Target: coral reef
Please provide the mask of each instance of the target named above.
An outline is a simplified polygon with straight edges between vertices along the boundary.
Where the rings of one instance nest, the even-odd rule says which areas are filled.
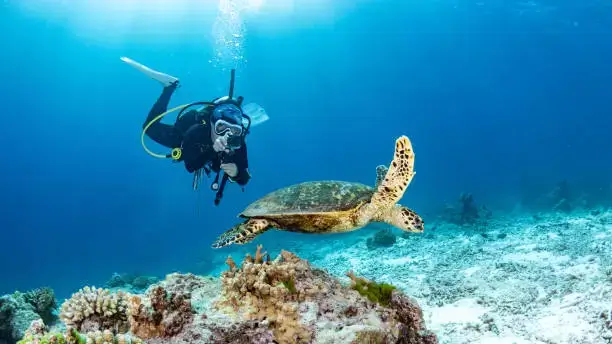
[[[113,334],[110,330],[98,331],[86,333],[79,333],[75,328],[68,328],[65,332],[53,331],[48,330],[41,320],[33,322],[21,340],[16,344],[143,344],[144,342],[139,338],[130,335],[122,334]]]
[[[314,343],[323,342],[344,343],[358,342],[367,338],[378,338],[380,343],[437,343],[436,336],[427,331],[423,325],[420,308],[417,303],[395,290],[389,295],[390,288],[385,286],[383,291],[364,293],[377,301],[373,302],[352,288],[360,289],[363,293],[369,287],[379,286],[363,279],[354,278],[353,287],[345,286],[321,270],[312,268],[308,262],[287,251],[283,251],[274,261],[264,260],[265,255],[259,246],[254,258],[248,255],[240,268],[229,258],[227,263],[230,269],[222,274],[221,280],[223,286],[222,297],[216,304],[219,310],[242,318],[264,322],[271,328],[276,343]],[[354,288],[355,280],[359,284],[359,288]],[[293,287],[287,288],[289,282]]]
[[[261,254],[261,246],[258,246],[255,258],[248,256],[239,269],[232,260],[228,259],[230,270],[223,273],[222,278],[224,300],[217,305],[222,306],[230,306],[233,312],[247,310],[241,315],[250,320],[268,320],[273,328],[275,337],[281,342],[307,342],[311,340],[311,332],[299,323],[298,302],[310,301],[320,290],[324,291],[328,289],[323,283],[312,283],[314,279],[306,274],[311,271],[305,262],[286,251],[282,251],[280,261],[272,264],[268,261],[264,262],[265,253]]]
[[[7,295],[0,297],[0,342],[14,343],[24,336],[25,332],[33,321],[40,320],[47,324],[51,324],[57,319],[53,312],[56,307],[56,301],[53,290],[49,288],[40,288],[23,293],[17,291],[11,295]]]
[[[492,217],[492,212],[484,205],[479,207],[475,204],[473,195],[468,193],[462,193],[459,197],[457,204],[448,204],[443,212],[441,216],[444,221],[461,226],[466,225],[473,225],[480,222],[484,222]]]
[[[43,288],[38,288],[23,294],[23,298],[27,302],[33,306],[36,313],[41,317],[45,324],[49,324],[56,320],[56,315],[52,312],[57,308],[57,304],[54,292],[51,288],[47,287],[41,287]]]
[[[66,323],[66,330],[62,332],[48,329],[40,319],[31,323],[30,330],[26,331],[20,344],[87,343],[117,344],[121,343],[176,344],[199,343],[223,344],[318,343],[379,343],[434,344],[438,342],[435,335],[426,330],[419,305],[396,289],[385,284],[378,284],[351,274],[353,284],[345,285],[324,271],[311,267],[310,263],[287,251],[282,251],[274,261],[259,246],[254,256],[247,254],[239,267],[229,256],[226,262],[229,268],[219,279],[188,274],[169,274],[164,280],[150,286],[143,295],[86,287],[76,293],[62,304],[60,319]]]
[[[396,241],[396,236],[390,228],[385,228],[378,231],[370,238],[366,239],[366,245],[370,250],[375,249],[381,247],[388,247],[392,246]]]
[[[352,281],[351,288],[357,291],[361,295],[367,297],[370,301],[378,303],[384,306],[388,306],[391,300],[392,294],[396,287],[386,283],[377,283],[368,280],[362,277],[358,277],[351,271],[346,274]]]
[[[171,337],[182,331],[184,325],[192,321],[194,312],[191,306],[190,296],[190,292],[198,283],[197,279],[192,275],[183,276],[175,274],[170,276],[170,282],[165,287],[160,285],[152,286],[144,297],[136,295],[131,296],[130,301],[129,323],[132,333],[141,338],[145,339],[157,337]]]
[[[526,209],[533,212],[557,212],[567,214],[581,210],[601,211],[606,208],[612,207],[612,186],[609,182],[595,181],[582,182],[576,181],[561,180],[553,186],[545,185],[524,185],[522,190],[521,205]]]
[[[112,293],[107,289],[91,287],[87,286],[72,295],[70,299],[65,301],[61,306],[60,319],[69,327],[73,327],[79,331],[89,332],[108,329],[116,333],[124,333],[128,331],[129,327],[127,320],[128,294],[121,291],[116,293]]]

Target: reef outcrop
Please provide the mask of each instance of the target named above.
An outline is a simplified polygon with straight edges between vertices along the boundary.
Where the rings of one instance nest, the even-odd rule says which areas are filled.
[[[273,260],[259,246],[254,256],[247,255],[239,266],[230,256],[226,262],[229,268],[218,278],[197,276],[192,274],[169,274],[164,281],[151,285],[143,294],[131,294],[126,292],[86,287],[76,293],[62,305],[60,317],[67,327],[61,331],[48,330],[42,322],[34,322],[21,343],[102,343],[171,343],[175,344],[198,343],[267,343],[291,344],[314,343],[367,343],[436,344],[438,338],[424,326],[421,308],[415,301],[391,285],[367,280],[349,271],[350,283],[343,283],[326,272],[311,266],[309,262],[288,251],[283,251]]]

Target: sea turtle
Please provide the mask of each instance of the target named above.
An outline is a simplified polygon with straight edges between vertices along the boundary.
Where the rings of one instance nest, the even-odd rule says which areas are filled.
[[[258,235],[272,228],[286,231],[308,233],[337,233],[357,230],[372,222],[384,222],[408,232],[422,232],[424,228],[423,220],[417,213],[396,203],[402,198],[406,189],[414,176],[414,154],[410,140],[405,135],[396,139],[394,158],[389,168],[381,165],[377,167],[376,188],[359,183],[331,180],[306,182],[290,186],[271,192],[248,206],[238,217],[247,219],[220,235],[211,247],[218,248],[234,244],[244,244],[250,242]]]

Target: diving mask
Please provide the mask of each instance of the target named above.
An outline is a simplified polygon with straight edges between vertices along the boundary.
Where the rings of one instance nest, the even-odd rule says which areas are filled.
[[[213,112],[212,117],[214,132],[218,135],[227,137],[228,144],[232,149],[236,149],[240,147],[244,130],[242,123],[243,114],[239,107],[233,104],[221,104],[216,106]]]
[[[221,136],[225,136],[227,140],[228,147],[233,150],[237,149],[241,147],[242,135],[243,130],[242,126],[229,123],[223,120],[218,120],[214,126],[214,130],[216,134]]]
[[[242,135],[243,128],[242,125],[241,125],[230,123],[222,119],[215,121],[214,128],[214,130],[216,134],[222,136],[226,134],[228,134],[231,136],[236,136],[238,137]]]

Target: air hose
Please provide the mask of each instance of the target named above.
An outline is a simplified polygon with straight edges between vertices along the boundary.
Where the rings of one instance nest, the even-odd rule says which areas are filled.
[[[193,104],[191,103],[175,107],[157,116],[146,124],[146,125],[143,129],[141,136],[141,142],[142,146],[147,153],[152,156],[158,158],[172,158],[177,161],[181,156],[181,152],[179,148],[174,148],[170,154],[160,154],[152,152],[145,144],[145,138],[146,132],[152,124],[159,120],[165,116],[171,113],[185,108]]]

